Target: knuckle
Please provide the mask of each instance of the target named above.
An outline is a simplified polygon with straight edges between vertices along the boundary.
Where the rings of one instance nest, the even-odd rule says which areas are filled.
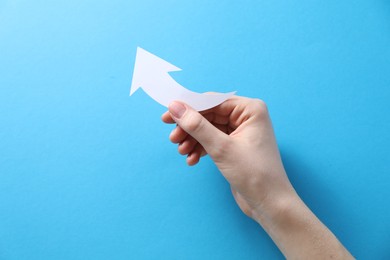
[[[262,118],[267,118],[268,116],[268,109],[266,103],[262,100],[258,99],[254,99],[251,101],[251,105],[254,111]]]
[[[196,133],[201,131],[204,125],[203,124],[202,118],[192,115],[191,115],[186,118],[186,130],[191,133]]]
[[[183,155],[187,154],[181,145],[180,146],[179,144],[178,149],[179,154]]]
[[[231,142],[230,138],[226,137],[227,138],[222,138],[217,142],[215,144],[212,148],[213,150],[208,153],[216,160],[221,160],[227,156],[230,152],[231,146],[232,145]]]

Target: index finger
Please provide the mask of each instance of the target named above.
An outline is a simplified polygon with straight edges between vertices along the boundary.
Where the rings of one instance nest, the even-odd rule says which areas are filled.
[[[165,123],[172,124],[176,122],[172,119],[172,118],[169,112],[170,111],[166,111],[161,117],[162,121]]]

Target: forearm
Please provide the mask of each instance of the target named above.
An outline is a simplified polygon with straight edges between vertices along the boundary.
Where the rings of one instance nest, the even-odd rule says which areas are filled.
[[[260,100],[237,97],[233,97],[216,107],[201,114],[181,102],[173,102],[169,107],[169,112],[163,115],[163,121],[167,123],[174,123],[178,125],[170,136],[171,141],[179,144],[179,153],[187,155],[187,163],[194,166],[199,160],[200,156],[207,152],[215,162],[223,175],[230,183],[235,200],[244,213],[253,218],[264,228],[287,258],[296,259],[308,259],[329,258],[346,259],[352,257],[336,238],[316,217],[301,200],[291,185],[285,173],[280,157],[267,108],[264,102]]]
[[[329,229],[315,216],[294,191],[284,195],[276,199],[270,199],[267,205],[267,201],[260,212],[260,209],[256,217],[257,222],[261,225],[270,236],[288,260],[289,259],[354,259],[351,255],[343,246]]]

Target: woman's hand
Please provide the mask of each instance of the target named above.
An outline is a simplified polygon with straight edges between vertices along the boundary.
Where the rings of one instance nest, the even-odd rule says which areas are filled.
[[[204,154],[209,154],[223,175],[230,184],[233,196],[241,209],[244,213],[258,222],[272,238],[279,248],[287,258],[310,259],[323,259],[327,258],[344,259],[353,258],[326,226],[316,217],[298,196],[287,177],[280,156],[267,108],[264,101],[235,96],[216,107],[199,113],[187,105],[180,102],[174,102],[170,104],[169,111],[162,115],[162,120],[166,123],[176,123],[177,125],[170,135],[170,141],[179,144],[178,150],[180,154],[187,155],[187,163],[194,166]]]
[[[243,212],[253,218],[257,218],[257,214],[261,214],[262,203],[266,200],[271,200],[293,190],[283,168],[276,142],[272,126],[265,103],[260,100],[235,96],[218,106],[203,112],[199,113],[185,104],[178,102],[173,102],[169,107],[169,111],[162,115],[162,120],[167,123],[178,123],[170,136],[171,141],[179,144],[178,150],[180,154],[187,155],[187,164],[192,165],[197,164],[201,156],[209,154],[221,172],[231,185],[233,195]]]

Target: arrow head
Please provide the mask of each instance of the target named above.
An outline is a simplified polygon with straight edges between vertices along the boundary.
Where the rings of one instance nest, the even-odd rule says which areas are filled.
[[[137,50],[135,62],[131,87],[130,96],[140,87],[144,84],[148,82],[150,78],[154,78],[155,76],[175,71],[180,71],[181,69],[175,66],[153,54],[137,46]]]

